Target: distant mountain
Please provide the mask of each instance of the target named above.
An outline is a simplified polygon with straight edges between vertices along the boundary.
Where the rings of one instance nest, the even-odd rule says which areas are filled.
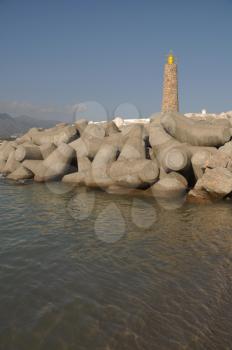
[[[0,113],[0,137],[8,137],[14,134],[16,134],[20,133],[20,129],[18,124],[14,118],[13,118],[9,115],[5,113]]]
[[[23,133],[27,132],[30,128],[34,127],[49,128],[54,126],[59,123],[59,121],[45,120],[41,120],[37,119],[24,115],[17,117],[13,118],[13,117],[6,113],[0,113],[0,138],[23,134]]]
[[[49,128],[54,126],[59,123],[60,123],[60,121],[48,120],[41,120],[30,117],[26,115],[23,115],[19,116],[14,118],[14,119],[20,128],[21,132],[25,132],[30,128],[36,127],[41,128]]]

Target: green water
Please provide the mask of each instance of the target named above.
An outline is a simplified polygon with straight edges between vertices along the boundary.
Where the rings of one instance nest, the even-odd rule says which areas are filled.
[[[232,317],[232,208],[230,203],[219,203],[212,206],[197,206],[180,203],[156,203],[153,198],[147,199],[110,195],[100,191],[88,191],[58,184],[14,184],[0,178],[0,349],[7,350],[52,350],[67,349],[78,350],[207,349],[232,349],[232,337],[231,333]]]

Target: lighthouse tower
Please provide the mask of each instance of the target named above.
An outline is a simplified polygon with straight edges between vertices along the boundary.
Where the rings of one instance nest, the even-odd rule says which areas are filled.
[[[163,90],[162,111],[165,112],[170,111],[177,112],[179,111],[178,90],[178,76],[177,65],[175,62],[175,58],[171,51],[167,57],[167,61],[164,67],[164,73]]]

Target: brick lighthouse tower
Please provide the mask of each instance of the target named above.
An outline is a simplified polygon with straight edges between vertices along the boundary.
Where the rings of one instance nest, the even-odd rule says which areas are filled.
[[[162,111],[163,112],[171,111],[176,112],[180,111],[179,110],[178,89],[178,76],[177,65],[175,62],[175,58],[171,51],[167,58],[167,61],[164,67],[164,73],[163,90]]]

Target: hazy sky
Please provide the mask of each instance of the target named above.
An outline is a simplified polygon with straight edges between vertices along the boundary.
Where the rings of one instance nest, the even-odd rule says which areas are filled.
[[[86,109],[90,119],[105,113],[109,116],[115,113],[140,114],[145,117],[160,109],[162,89],[163,66],[166,55],[171,48],[177,56],[179,68],[180,111],[199,111],[203,108],[218,112],[232,109],[232,0],[178,0],[174,1],[138,0],[0,0],[0,111],[15,114],[26,114],[43,118],[71,118],[74,104],[81,111]]]

